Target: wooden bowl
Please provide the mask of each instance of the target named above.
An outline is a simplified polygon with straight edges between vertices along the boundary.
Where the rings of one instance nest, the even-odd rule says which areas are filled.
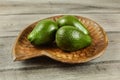
[[[76,16],[86,27],[90,33],[90,35],[92,38],[92,44],[89,46],[83,49],[77,50],[79,51],[70,52],[66,52],[58,48],[55,44],[51,44],[47,46],[38,47],[34,46],[28,41],[27,37],[28,35],[33,29],[37,23],[38,21],[30,25],[21,32],[17,38],[17,39],[13,48],[13,56],[15,61],[24,60],[39,56],[47,56],[55,60],[66,63],[83,63],[89,61],[98,57],[102,55],[106,48],[108,44],[108,39],[105,32],[104,31],[100,26],[100,25],[93,21],[87,18],[79,16]],[[55,21],[60,17],[64,15],[58,15],[60,16],[55,16],[47,18],[48,19],[50,19]]]

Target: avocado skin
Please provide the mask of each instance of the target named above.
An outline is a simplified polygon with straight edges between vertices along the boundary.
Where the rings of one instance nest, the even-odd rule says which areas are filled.
[[[77,17],[70,15],[65,15],[61,17],[57,20],[57,23],[59,27],[63,26],[67,26],[67,25],[76,27],[78,29],[84,33],[85,34],[89,34],[88,30],[86,29],[85,25],[81,24],[83,23],[81,22],[77,19]]]
[[[76,28],[72,26],[62,26],[56,33],[56,39],[55,39],[57,46],[63,50],[68,51],[74,51],[84,48],[88,46],[92,43],[92,40],[90,36],[88,35],[86,35],[80,31]]]
[[[57,23],[51,20],[47,19],[43,20],[42,20],[37,23],[35,27],[32,31],[28,36],[29,37],[27,37],[30,42],[35,45],[40,46],[38,45],[43,45],[48,44],[54,41],[55,37],[55,34],[58,29]]]

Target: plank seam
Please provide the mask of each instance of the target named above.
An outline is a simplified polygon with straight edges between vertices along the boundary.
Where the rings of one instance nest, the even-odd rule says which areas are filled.
[[[50,68],[51,70],[51,68],[64,67],[68,67],[68,68],[72,67],[76,67],[80,66],[78,67],[83,66],[89,66],[87,65],[91,66],[89,65],[94,65],[98,66],[102,64],[102,65],[105,64],[109,64],[120,63],[120,60],[111,60],[109,61],[94,62],[91,62],[79,64],[72,64],[74,65],[70,64],[68,64],[62,63],[64,64],[60,63],[58,65],[46,66],[42,67],[44,66],[37,66],[31,67],[17,68],[1,69],[0,68],[0,72],[9,71],[23,70],[31,70],[42,69],[46,69]]]

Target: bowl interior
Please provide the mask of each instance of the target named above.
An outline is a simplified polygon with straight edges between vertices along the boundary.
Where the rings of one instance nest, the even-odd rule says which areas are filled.
[[[15,43],[15,45],[13,49],[14,56],[14,60],[23,60],[35,57],[44,55],[56,60],[63,62],[72,63],[81,63],[86,62],[100,56],[100,55],[104,53],[103,52],[107,46],[108,42],[108,40],[106,34],[102,28],[95,22],[87,18],[82,17],[80,16],[76,16],[86,27],[90,33],[90,35],[92,38],[92,44],[89,46],[85,48],[81,49],[77,51],[71,52],[66,52],[58,48],[55,43],[53,44],[47,45],[49,46],[44,46],[38,47],[34,46],[28,41],[27,37],[28,35],[33,29],[37,23],[38,21],[32,24],[23,30],[19,35]],[[60,16],[52,16],[54,17],[50,17],[49,19],[57,21],[56,20],[60,17],[62,16]]]

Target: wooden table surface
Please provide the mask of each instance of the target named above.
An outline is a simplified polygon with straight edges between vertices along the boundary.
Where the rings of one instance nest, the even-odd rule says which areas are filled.
[[[120,0],[0,0],[0,80],[120,80]],[[57,14],[75,14],[89,18],[95,21],[101,25],[107,33],[109,40],[109,44],[103,56],[87,63],[83,64],[72,65],[66,64],[61,63],[45,57],[41,57],[28,60],[24,61],[21,61],[13,62],[12,55],[12,47],[17,36],[20,31],[30,24],[38,20],[55,15],[59,15]]]

